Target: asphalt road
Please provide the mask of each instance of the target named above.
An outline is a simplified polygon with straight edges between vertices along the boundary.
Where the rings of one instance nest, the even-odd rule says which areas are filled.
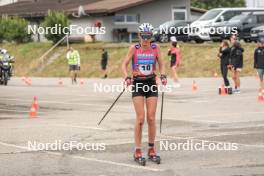
[[[0,86],[0,176],[7,176],[130,176],[212,176],[264,176],[264,103],[257,102],[257,90],[258,84],[256,79],[252,77],[242,78],[242,93],[238,95],[221,96],[217,94],[221,79],[207,78],[195,79],[198,86],[197,92],[192,92],[192,79],[182,79],[182,87],[165,94],[163,129],[163,134],[157,133],[157,146],[162,159],[162,165],[157,165],[148,161],[146,167],[139,166],[132,158],[134,148],[133,141],[133,129],[135,116],[129,92],[124,94],[102,124],[97,127],[97,123],[119,92],[107,93],[95,92],[93,84],[112,85],[119,84],[122,79],[84,79],[84,85],[71,85],[69,79],[63,79],[63,85],[58,85],[58,78],[32,78],[32,86],[28,86],[19,78],[13,78],[8,87]],[[35,142],[40,146],[56,142],[62,144],[76,143],[86,145],[91,148],[80,150],[74,146],[72,150],[51,149],[31,151],[28,145]],[[30,119],[28,114],[34,96],[37,96],[40,108],[36,119]],[[180,143],[189,146],[197,144],[210,144],[211,148],[206,146],[203,150],[174,147]],[[144,141],[143,150],[147,149],[147,127],[145,123],[143,137]],[[160,103],[157,114],[157,128],[159,124]],[[223,145],[228,147],[224,150],[213,148]]]

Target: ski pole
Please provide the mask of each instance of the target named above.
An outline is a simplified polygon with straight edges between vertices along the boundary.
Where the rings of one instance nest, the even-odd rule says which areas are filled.
[[[99,122],[98,125],[99,126],[103,120],[104,120],[107,115],[111,110],[119,99],[125,91],[125,87],[120,94],[118,96],[114,102],[107,111]]]
[[[160,121],[160,134],[162,131],[162,125],[163,115],[163,111],[164,97],[164,92],[162,92],[162,97],[161,108]]]

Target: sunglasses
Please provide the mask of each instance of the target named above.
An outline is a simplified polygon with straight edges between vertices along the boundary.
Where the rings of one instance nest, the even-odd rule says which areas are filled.
[[[235,36],[232,36],[231,39],[235,40],[239,39]]]
[[[141,38],[144,40],[150,40],[152,38],[152,34],[140,34]]]

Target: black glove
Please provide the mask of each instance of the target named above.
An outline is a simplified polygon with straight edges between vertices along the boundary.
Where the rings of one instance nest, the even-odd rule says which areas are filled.
[[[127,86],[133,85],[132,84],[133,81],[131,77],[126,77],[125,80],[126,87]]]
[[[165,75],[161,75],[160,77],[162,85],[166,86],[167,84],[167,76]]]

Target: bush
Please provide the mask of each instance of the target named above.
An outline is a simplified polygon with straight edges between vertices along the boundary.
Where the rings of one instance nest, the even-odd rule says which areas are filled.
[[[211,9],[215,8],[230,7],[245,7],[246,3],[245,0],[214,0],[191,0],[191,6],[201,8],[210,10]]]
[[[27,42],[31,40],[31,34],[28,34],[27,31],[28,23],[25,19],[18,17],[12,17],[14,18],[9,17],[5,17],[1,19],[0,20],[0,42],[4,40],[11,42],[13,41],[19,43]]]
[[[66,15],[62,12],[53,11],[49,11],[48,16],[47,16],[42,24],[42,25],[47,31],[45,37],[49,40],[50,40],[54,43],[56,43],[62,39],[66,34],[63,31],[63,29],[67,29],[66,32],[66,33],[70,31],[68,29],[70,22],[69,24],[69,20]],[[58,32],[56,34],[52,33],[52,29],[56,28]]]

